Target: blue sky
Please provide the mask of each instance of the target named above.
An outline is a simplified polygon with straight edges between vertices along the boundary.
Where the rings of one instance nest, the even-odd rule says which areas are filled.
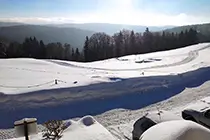
[[[104,23],[132,24],[139,25],[151,25],[155,26],[170,25],[180,25],[200,23],[210,22],[210,0],[0,0],[0,20],[3,21],[24,22],[27,23],[44,24],[53,23],[67,23],[71,22],[80,23],[87,23],[91,22]]]

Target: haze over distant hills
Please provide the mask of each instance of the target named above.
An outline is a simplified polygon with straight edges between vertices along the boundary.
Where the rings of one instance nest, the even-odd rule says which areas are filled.
[[[26,25],[24,23],[14,22],[0,22],[0,27],[7,27],[21,25]]]
[[[196,30],[199,34],[200,41],[207,40],[209,40],[210,42],[210,23],[204,23],[206,24],[201,24],[189,25],[177,27],[172,28],[164,30],[169,32],[180,33],[182,31],[189,30],[191,28]]]
[[[110,35],[112,35],[117,32],[124,29],[130,30],[134,30],[136,32],[144,32],[147,27],[149,27],[150,31],[159,31],[174,27],[176,26],[148,26],[134,25],[130,25],[116,24],[100,23],[89,23],[77,24],[71,23],[69,24],[50,24],[47,26],[60,27],[70,27],[77,28],[85,30],[90,30],[96,32],[104,32]]]
[[[61,28],[45,26],[35,25],[16,25],[18,26],[14,26],[0,27],[0,37],[6,38],[10,41],[16,41],[22,43],[26,37],[31,37],[35,36],[38,40],[43,40],[44,42],[45,43],[60,42],[64,44],[64,43],[68,43],[72,45],[74,47],[79,47],[79,48],[83,46],[84,42],[86,36],[90,36],[94,33],[93,31],[83,30],[75,28]]]
[[[136,32],[144,32],[146,28],[146,26],[126,25],[114,24],[96,23],[74,24],[62,24],[40,25],[31,25],[22,23],[10,22],[0,22],[0,38],[8,39],[6,40],[9,41],[16,41],[22,43],[25,38],[27,37],[31,37],[35,36],[38,40],[43,40],[45,44],[46,43],[57,42],[61,42],[62,44],[67,43],[71,44],[71,46],[81,48],[83,47],[85,38],[86,36],[90,36],[96,32],[104,32],[110,35],[112,35],[117,32],[124,29],[130,30],[134,30]],[[166,27],[149,27],[151,31],[160,31],[169,28],[169,26],[164,26]]]
[[[175,27],[168,29],[166,29],[166,31],[177,32],[178,33],[185,30],[189,30],[191,28],[195,29],[199,32],[201,32],[205,33],[210,32],[210,23],[204,23],[206,24],[201,24],[189,25],[183,26]]]

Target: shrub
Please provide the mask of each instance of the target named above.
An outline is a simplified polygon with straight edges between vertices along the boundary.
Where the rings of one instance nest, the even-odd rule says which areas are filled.
[[[42,125],[46,128],[43,130],[43,134],[42,135],[43,139],[41,140],[59,140],[62,136],[62,134],[65,129],[64,124],[62,120],[52,120],[47,122],[46,122]]]

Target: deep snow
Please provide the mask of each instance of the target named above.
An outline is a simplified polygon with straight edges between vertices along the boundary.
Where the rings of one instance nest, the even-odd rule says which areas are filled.
[[[210,76],[210,60],[208,55],[210,52],[209,43],[205,43],[174,50],[141,55],[135,55],[89,63],[82,63],[52,60],[20,59],[0,59],[0,93],[0,109],[1,115],[0,124],[0,128],[5,128],[12,127],[14,121],[26,117],[37,117],[40,123],[50,119],[67,119],[77,117],[81,117],[88,114],[92,115],[111,132],[118,139],[125,139],[125,136],[130,137],[133,122],[146,112],[159,108],[163,108],[167,110],[171,110],[175,113],[179,114],[186,104],[209,95],[210,88],[209,84]],[[55,79],[58,79],[58,85],[53,84]],[[147,105],[148,107],[141,109]]]
[[[143,133],[140,139],[141,140],[151,140],[155,138],[155,140],[209,140],[210,134],[210,130],[196,123],[191,121],[181,120],[177,121],[177,120],[175,121],[164,122],[159,124],[158,124],[153,127],[152,127]]]

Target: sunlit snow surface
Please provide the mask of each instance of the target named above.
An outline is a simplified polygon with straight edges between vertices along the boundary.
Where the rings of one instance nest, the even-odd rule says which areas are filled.
[[[210,130],[194,122],[190,121],[178,120],[180,121],[175,121],[165,122],[158,124],[153,127],[152,127],[143,133],[140,139],[141,140],[153,140],[151,139],[160,140],[209,140],[210,134]]]
[[[86,85],[103,82],[118,82],[123,80],[127,78],[142,77],[162,75],[174,75],[185,72],[195,70],[202,67],[207,67],[210,65],[209,52],[210,54],[209,43],[204,43],[202,44],[195,45],[175,50],[160,52],[153,53],[140,55],[134,55],[100,61],[93,62],[89,63],[82,63],[66,61],[54,60],[47,60],[25,59],[24,58],[18,59],[0,59],[0,92],[7,94],[15,94],[22,93],[39,90],[60,88],[67,87],[73,87]],[[55,79],[59,80],[56,86],[55,84]]]

